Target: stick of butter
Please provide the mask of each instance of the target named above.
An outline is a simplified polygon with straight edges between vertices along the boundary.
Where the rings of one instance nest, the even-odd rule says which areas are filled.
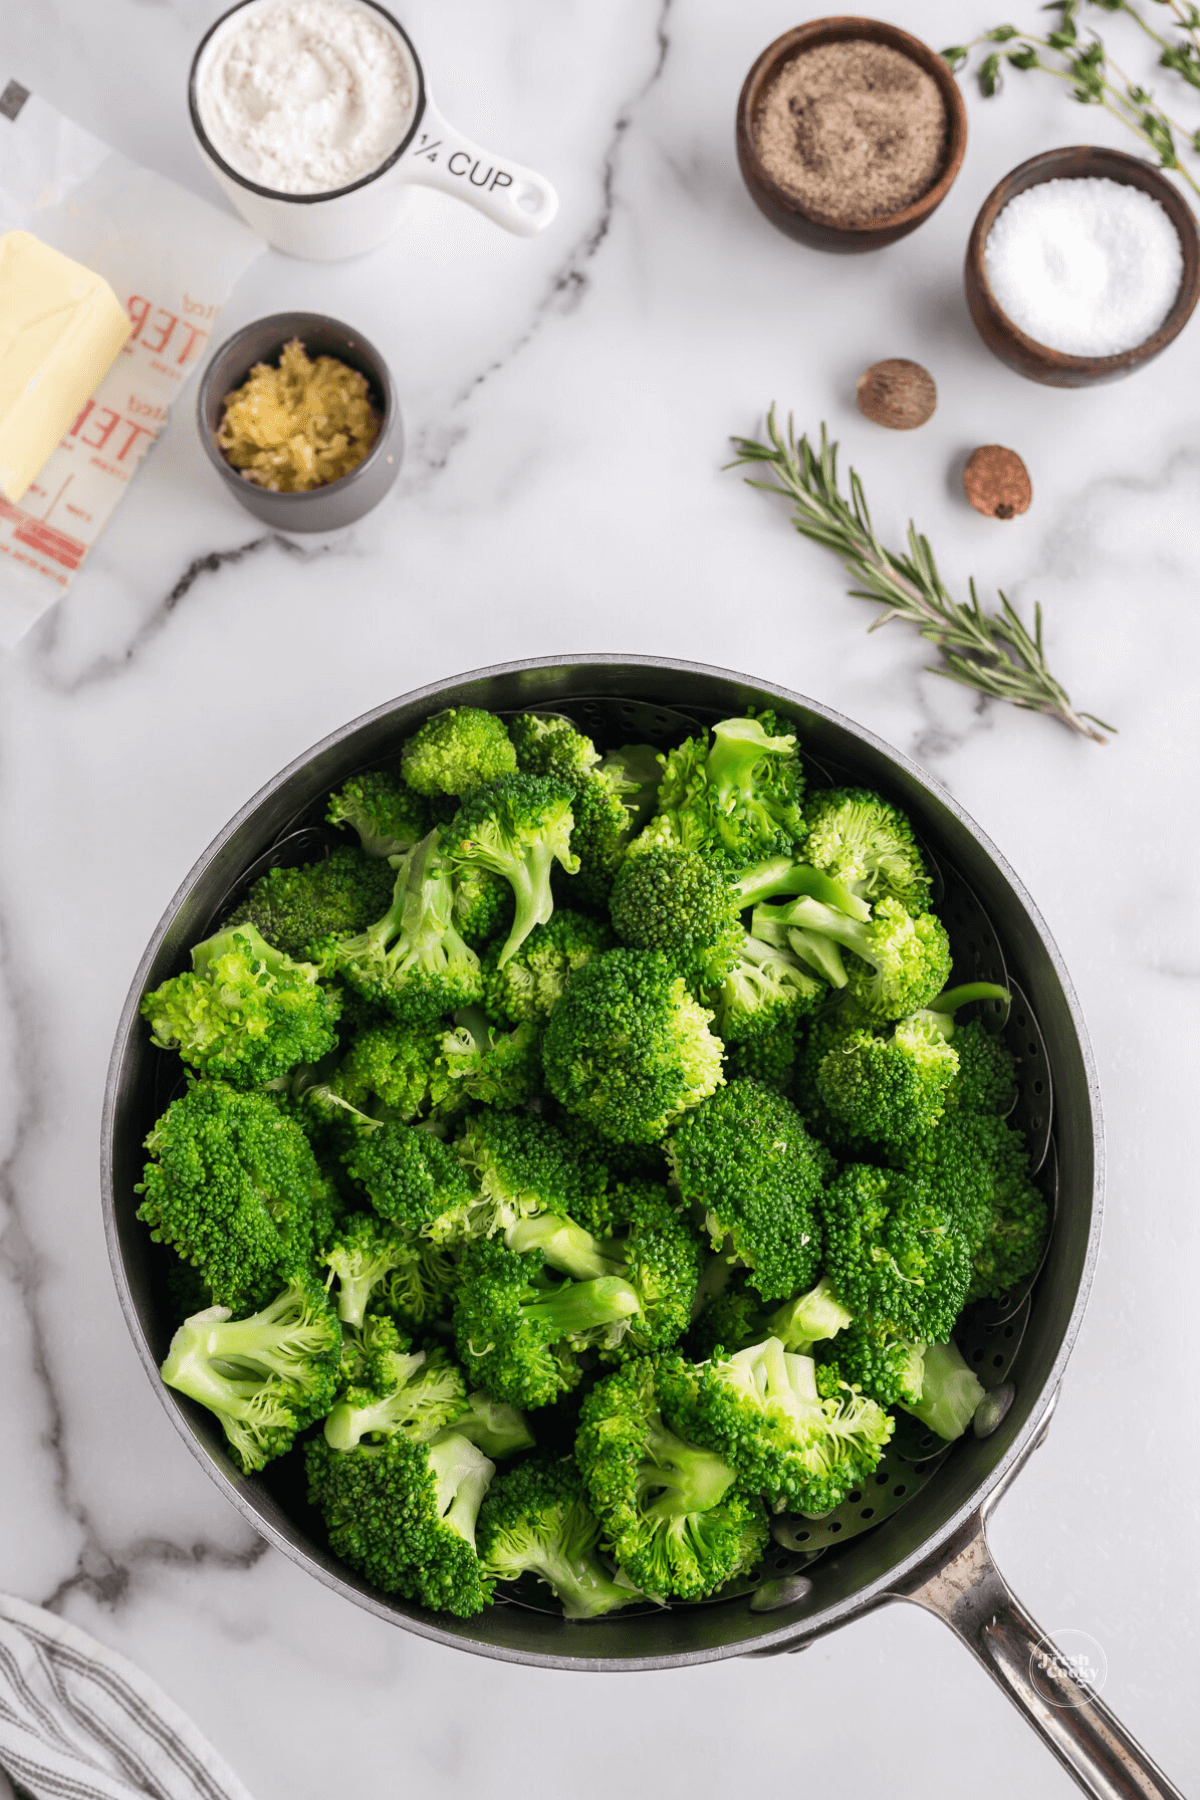
[[[115,360],[130,332],[128,315],[104,279],[21,229],[0,235],[0,491],[11,503],[19,500]]]

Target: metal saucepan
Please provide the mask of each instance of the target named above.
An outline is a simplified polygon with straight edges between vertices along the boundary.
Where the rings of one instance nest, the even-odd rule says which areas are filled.
[[[262,1536],[323,1582],[374,1613],[432,1640],[483,1655],[550,1668],[607,1671],[679,1667],[738,1655],[785,1653],[887,1601],[905,1598],[937,1614],[959,1635],[1088,1793],[1109,1800],[1178,1794],[1023,1609],[989,1557],[986,1514],[1044,1434],[1088,1296],[1100,1233],[1103,1152],[1095,1071],[1078,1005],[1058,952],[1019,879],[952,798],[907,760],[840,716],[787,690],[703,666],[659,659],[590,657],[507,664],[415,691],[347,725],[284,770],[244,807],[201,857],[170,904],[138,968],[120,1022],[107,1083],[102,1152],[103,1205],[113,1271],[130,1330],[155,1390],[199,1462]],[[815,781],[852,780],[880,788],[908,811],[943,880],[939,904],[953,937],[956,981],[1000,974],[1017,996],[1006,1030],[1023,1064],[1021,1116],[1057,1208],[1050,1248],[1031,1292],[992,1304],[963,1325],[991,1401],[987,1436],[968,1435],[942,1455],[935,1440],[904,1434],[877,1489],[854,1496],[827,1521],[778,1520],[775,1550],[758,1581],[715,1601],[570,1624],[519,1589],[474,1621],[449,1618],[370,1590],[327,1551],[319,1519],[309,1510],[294,1456],[250,1478],[234,1469],[213,1416],[163,1385],[158,1373],[173,1328],[163,1286],[168,1259],[135,1217],[145,1137],[180,1079],[177,1062],[152,1047],[137,1015],[140,995],[186,965],[187,951],[220,919],[249,879],[274,862],[308,860],[321,836],[321,799],[352,772],[385,761],[428,714],[465,703],[505,712],[528,708],[564,711],[609,748],[630,740],[671,744],[686,730],[756,707],[777,706],[795,720]]]

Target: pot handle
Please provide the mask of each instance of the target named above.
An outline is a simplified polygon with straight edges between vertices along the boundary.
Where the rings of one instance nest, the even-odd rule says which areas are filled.
[[[1066,1655],[1043,1633],[1012,1592],[994,1562],[986,1539],[985,1518],[980,1512],[952,1540],[933,1571],[924,1564],[913,1587],[896,1594],[939,1616],[971,1651],[1092,1800],[1184,1800],[1181,1794],[1093,1691]]]
[[[551,223],[559,207],[556,191],[546,179],[531,169],[483,150],[449,124],[427,96],[418,132],[396,166],[396,178],[402,182],[429,186],[468,202],[497,224],[518,235],[530,237],[538,234]]]

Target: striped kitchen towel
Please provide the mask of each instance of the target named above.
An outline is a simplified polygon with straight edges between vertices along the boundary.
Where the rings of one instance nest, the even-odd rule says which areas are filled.
[[[15,1793],[37,1800],[217,1800],[251,1800],[249,1793],[184,1714],[143,1672],[96,1640],[56,1616],[13,1597],[0,1595],[0,1771],[6,1772]],[[0,1774],[0,1796],[6,1786]]]

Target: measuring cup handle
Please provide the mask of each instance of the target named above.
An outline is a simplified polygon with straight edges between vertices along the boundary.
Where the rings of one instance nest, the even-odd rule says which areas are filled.
[[[979,1514],[954,1538],[932,1573],[926,1563],[920,1572],[918,1585],[902,1590],[896,1597],[912,1601],[941,1618],[979,1660],[1092,1800],[1184,1800],[1180,1793],[1025,1610],[996,1567],[987,1544],[984,1520]]]
[[[522,236],[536,236],[550,224],[559,208],[556,190],[541,175],[517,163],[485,151],[447,123],[428,97],[416,136],[399,163],[397,173],[404,182],[429,186],[468,202],[506,230]]]

